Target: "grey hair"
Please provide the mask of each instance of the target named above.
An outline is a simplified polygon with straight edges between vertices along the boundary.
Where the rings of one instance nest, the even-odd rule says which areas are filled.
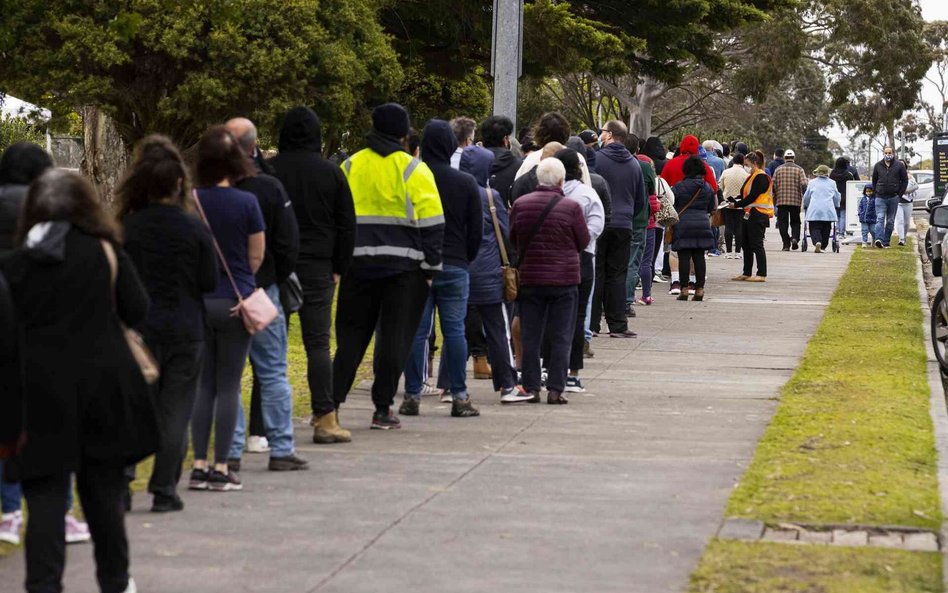
[[[549,158],[541,160],[537,168],[537,177],[539,185],[548,186],[561,186],[564,184],[566,173],[563,163],[559,159],[553,158]]]

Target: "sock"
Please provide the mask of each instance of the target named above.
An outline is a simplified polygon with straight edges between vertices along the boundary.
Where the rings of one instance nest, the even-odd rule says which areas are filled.
[[[689,282],[691,283],[695,283],[696,281],[696,275],[692,275],[689,275]]]
[[[673,271],[672,270],[671,275],[672,282],[679,282],[679,272],[677,271]]]

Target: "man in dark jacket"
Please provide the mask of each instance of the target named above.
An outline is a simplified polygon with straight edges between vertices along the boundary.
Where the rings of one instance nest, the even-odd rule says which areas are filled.
[[[308,470],[308,463],[295,454],[292,415],[292,390],[287,377],[287,357],[288,345],[287,326],[279,295],[279,285],[286,280],[293,271],[299,251],[299,232],[292,204],[281,182],[276,178],[258,171],[255,175],[237,181],[236,187],[256,195],[265,223],[266,248],[263,261],[255,276],[257,287],[264,289],[279,313],[279,317],[252,338],[250,352],[255,388],[259,390],[260,412],[270,450],[269,470],[276,471]],[[238,141],[251,163],[257,151],[257,129],[251,121],[243,118],[236,118],[228,121],[225,125]],[[239,461],[246,441],[243,406],[240,406],[233,443],[228,458]]]
[[[904,195],[908,185],[908,175],[904,164],[895,158],[893,147],[885,147],[883,159],[875,164],[872,173],[872,183],[875,189],[875,205],[877,221],[875,231],[875,247],[880,248],[889,248],[900,198]]]
[[[430,291],[405,369],[405,399],[398,413],[404,415],[418,415],[423,381],[428,375],[426,371],[428,340],[432,326],[435,307],[438,311],[444,343],[443,357],[453,401],[451,415],[455,417],[470,417],[479,415],[479,411],[471,404],[466,385],[467,345],[465,335],[465,321],[469,291],[468,264],[477,257],[482,238],[483,216],[479,190],[474,177],[452,168],[451,159],[457,148],[457,140],[449,123],[441,120],[430,120],[424,129],[421,142],[422,158],[433,174],[441,199],[444,212],[443,271],[433,279]]]
[[[303,305],[299,312],[303,340],[307,356],[307,375],[314,421],[314,443],[348,442],[352,436],[338,425],[333,390],[333,374],[329,348],[333,301],[336,285],[348,269],[352,258],[356,224],[352,195],[342,171],[321,155],[321,126],[318,116],[307,107],[296,107],[286,114],[279,137],[279,154],[268,161],[276,176],[283,184],[291,200],[299,228],[300,246],[296,269],[303,291]]]
[[[592,310],[591,324],[592,332],[599,332],[602,312],[605,312],[610,337],[621,338],[636,337],[635,333],[629,330],[625,313],[626,285],[631,247],[633,220],[635,212],[647,208],[647,192],[641,166],[638,161],[623,144],[628,137],[628,130],[624,123],[617,121],[609,121],[602,132],[603,147],[597,155],[597,172],[608,182],[612,200],[612,214],[604,232],[598,241],[596,259],[597,277]]]
[[[773,160],[769,163],[765,169],[768,175],[772,178],[779,167],[785,164],[785,150],[779,147],[774,150]]]
[[[494,155],[494,161],[490,173],[489,183],[491,187],[499,192],[508,209],[511,203],[511,190],[516,174],[524,159],[514,156],[510,149],[510,137],[513,132],[513,122],[505,116],[492,116],[483,121],[480,127],[481,140],[483,147],[491,151]]]

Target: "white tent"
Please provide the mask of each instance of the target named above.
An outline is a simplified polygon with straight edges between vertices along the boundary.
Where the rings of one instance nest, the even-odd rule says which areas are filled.
[[[19,118],[28,120],[34,123],[47,123],[51,118],[51,114],[50,110],[42,108],[7,94],[0,93],[0,118],[4,119],[11,118]],[[48,126],[46,126],[46,150],[51,151],[51,138]]]

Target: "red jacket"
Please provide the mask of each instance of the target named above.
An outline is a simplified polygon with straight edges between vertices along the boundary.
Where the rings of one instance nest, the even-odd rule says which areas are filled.
[[[519,266],[521,286],[574,286],[580,283],[580,254],[589,243],[590,238],[581,206],[576,202],[564,198],[552,209],[540,227]],[[562,188],[538,186],[537,190],[516,200],[510,212],[510,238],[519,255],[523,255],[523,247],[535,222],[551,199],[558,195],[563,196]]]
[[[660,210],[661,206],[660,202],[658,198],[655,194],[649,196],[650,207],[650,211],[649,222],[646,230],[656,229],[658,227],[655,215]]]
[[[699,144],[698,138],[692,135],[687,135],[683,139],[680,145],[680,154],[667,162],[662,171],[661,177],[667,181],[672,188],[684,179],[683,166],[684,162],[690,157],[698,154]],[[718,187],[714,172],[708,164],[704,162],[705,168],[705,180],[711,187],[716,194]]]

